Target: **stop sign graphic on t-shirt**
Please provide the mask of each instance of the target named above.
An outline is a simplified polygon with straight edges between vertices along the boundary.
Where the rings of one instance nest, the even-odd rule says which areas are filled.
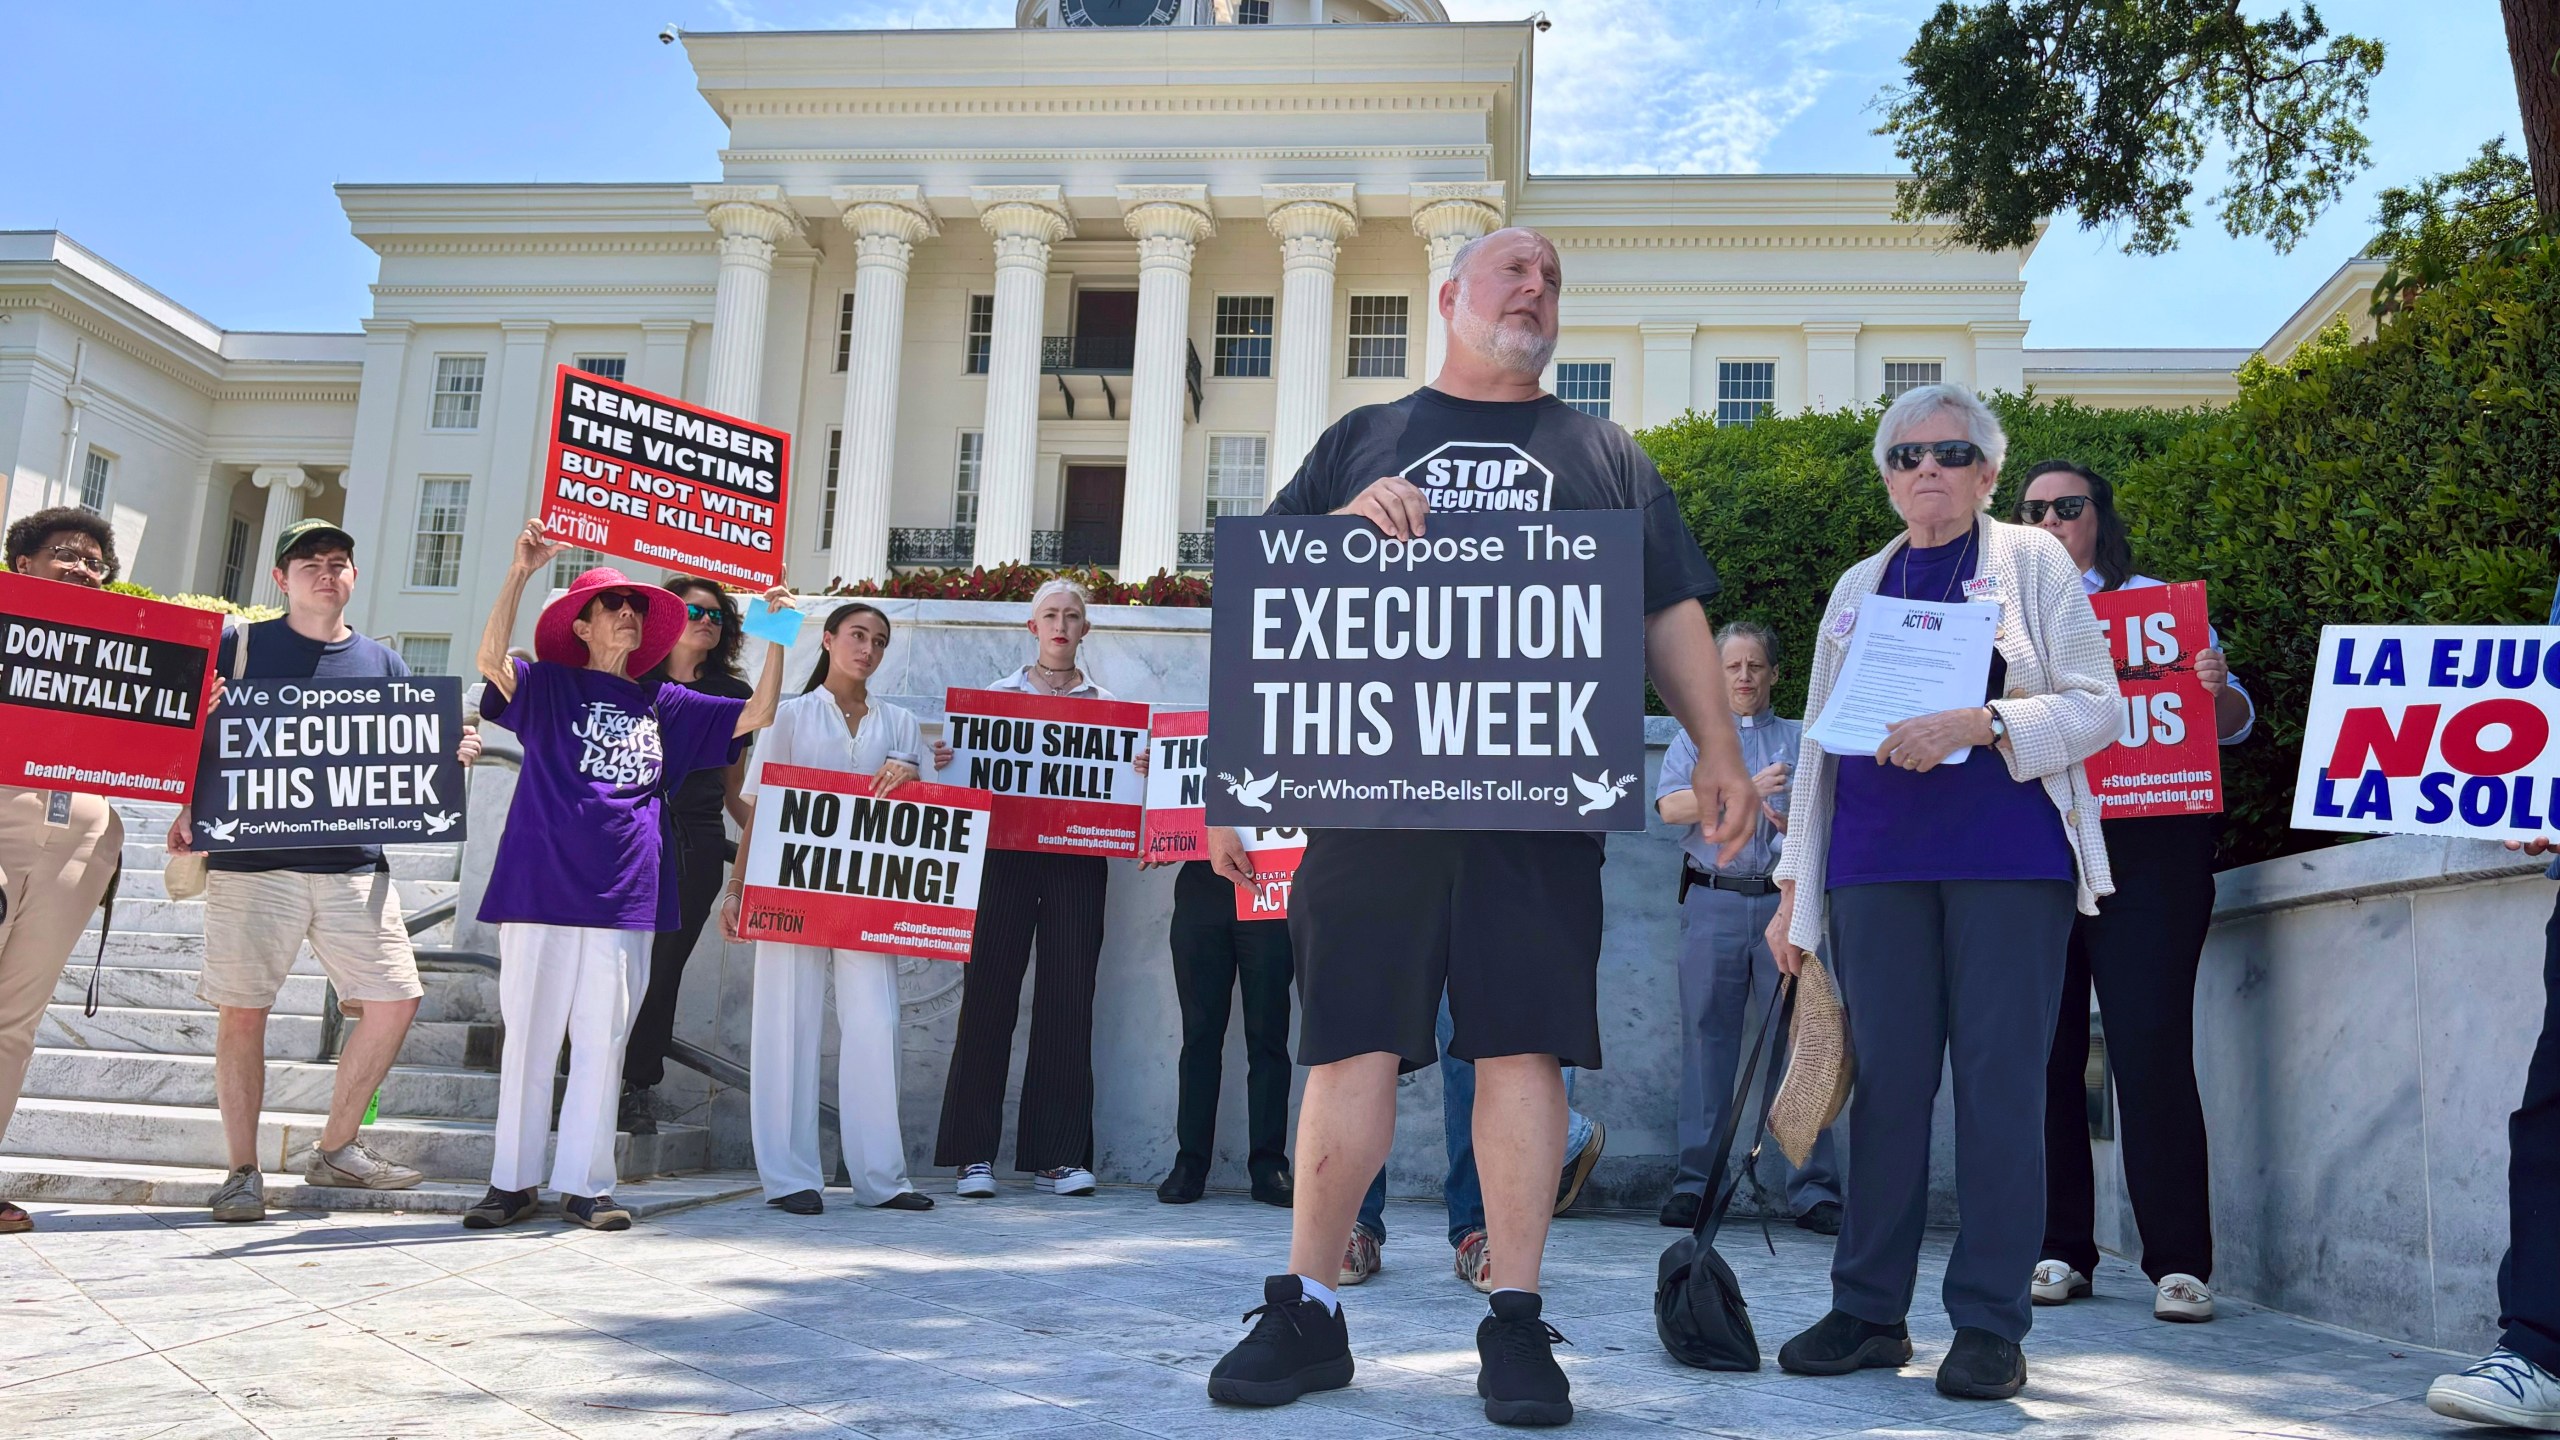
[[[1516,445],[1502,442],[1449,441],[1404,468],[1403,477],[1425,492],[1434,511],[1504,512],[1549,510],[1554,472]]]

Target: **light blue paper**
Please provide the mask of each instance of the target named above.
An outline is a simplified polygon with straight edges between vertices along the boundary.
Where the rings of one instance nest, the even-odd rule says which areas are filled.
[[[743,612],[743,629],[748,635],[787,647],[797,639],[802,623],[802,615],[794,610],[773,610],[762,596],[746,600]]]

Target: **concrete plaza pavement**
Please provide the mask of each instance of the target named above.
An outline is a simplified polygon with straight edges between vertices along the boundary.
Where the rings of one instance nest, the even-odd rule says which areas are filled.
[[[1286,1215],[1230,1194],[1178,1209],[1135,1187],[1060,1199],[1011,1181],[996,1201],[960,1202],[936,1179],[939,1209],[920,1214],[866,1210],[833,1193],[823,1217],[789,1218],[749,1197],[646,1219],[629,1234],[591,1235],[547,1217],[496,1233],[466,1232],[444,1215],[278,1213],[262,1226],[218,1226],[195,1209],[37,1205],[38,1231],[0,1241],[0,1436],[192,1440],[401,1437],[1033,1437],[1043,1440],[1202,1440],[1233,1436],[1387,1440],[1419,1434],[1492,1434],[1474,1394],[1473,1329],[1485,1302],[1452,1276],[1437,1204],[1394,1202],[1384,1272],[1346,1297],[1360,1377],[1353,1388],[1264,1413],[1212,1405],[1202,1383],[1286,1250]],[[1906,1370],[1813,1381],[1776,1370],[1775,1347],[1826,1309],[1828,1241],[1791,1228],[1774,1230],[1774,1256],[1754,1221],[1729,1225],[1722,1247],[1740,1274],[1768,1361],[1758,1374],[1713,1374],[1680,1368],[1659,1350],[1648,1313],[1656,1256],[1670,1236],[1646,1215],[1579,1215],[1557,1223],[1546,1270],[1547,1315],[1564,1334],[1581,1436],[1823,1438],[1828,1436],[2279,1437],[2324,1440],[2478,1433],[2431,1416],[2417,1398],[2455,1360],[2230,1303],[2205,1327],[2156,1323],[2138,1270],[2109,1260],[2093,1300],[2038,1313],[2025,1395],[2006,1403],[1948,1401],[1930,1383],[1950,1335],[1934,1296],[1950,1236],[1931,1233],[1912,1326],[1919,1356]]]

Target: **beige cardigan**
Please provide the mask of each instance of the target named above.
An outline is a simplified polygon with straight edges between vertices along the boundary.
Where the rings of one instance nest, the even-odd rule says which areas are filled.
[[[2059,541],[2041,529],[2005,523],[1983,515],[1975,523],[1982,554],[1976,577],[1994,582],[2002,616],[1995,644],[2007,664],[2005,696],[1991,706],[2007,726],[2008,740],[1998,748],[2014,778],[2041,780],[2060,817],[2078,869],[2078,910],[2094,915],[2096,898],[2114,892],[2096,804],[2081,762],[2119,738],[2124,719],[2115,668],[2078,570]],[[1810,722],[1820,714],[1847,654],[1848,628],[1843,622],[1875,591],[1892,556],[1907,543],[1907,534],[1845,572],[1834,586],[1817,640],[1804,713],[1809,724],[1794,774],[1787,843],[1773,877],[1796,882],[1790,941],[1804,949],[1827,947],[1824,891],[1837,762],[1811,737]]]

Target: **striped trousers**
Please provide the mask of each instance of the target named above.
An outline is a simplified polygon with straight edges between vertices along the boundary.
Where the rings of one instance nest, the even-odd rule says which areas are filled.
[[[1031,1171],[1092,1164],[1093,1079],[1091,1049],[1096,972],[1103,931],[1108,862],[1097,857],[994,850],[983,871],[973,948],[965,969],[963,998],[941,1114],[935,1160],[940,1167],[994,1162],[1001,1138],[1002,1111],[1023,982],[1037,940],[1039,961],[1033,992],[1031,1029],[1016,1127],[1015,1169]]]

